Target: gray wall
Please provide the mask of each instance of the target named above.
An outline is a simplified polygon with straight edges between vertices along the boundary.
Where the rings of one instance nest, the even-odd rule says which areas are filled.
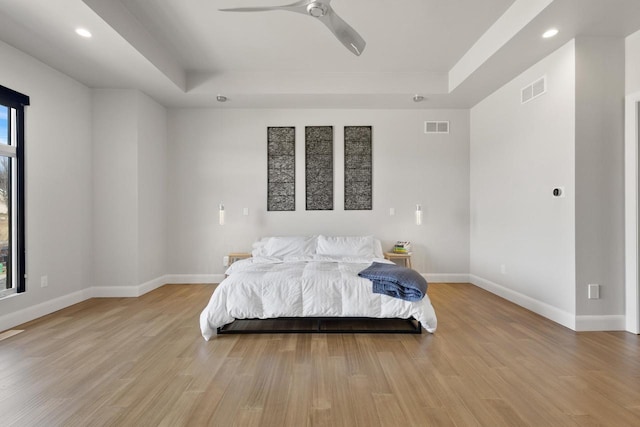
[[[475,283],[570,327],[580,330],[622,328],[624,320],[623,116],[625,54],[623,39],[605,38],[580,38],[567,44],[526,71],[473,108],[471,112],[471,276]],[[523,106],[519,100],[520,89],[543,75],[547,77],[547,93]],[[588,300],[587,284],[601,285],[600,299]],[[565,197],[557,199],[551,197],[552,187],[564,187]]]
[[[158,278],[168,273],[167,258],[167,206],[168,201],[167,186],[167,114],[166,109],[144,94],[139,93],[138,100],[138,185],[138,285]]]
[[[627,37],[625,41],[625,94],[631,94],[640,91],[640,31],[637,32]]]
[[[470,270],[473,282],[564,323],[570,322],[575,310],[575,218],[574,213],[575,69],[574,43],[570,42],[511,81],[471,109],[471,239]],[[520,101],[520,90],[546,74],[548,92],[524,105]],[[554,187],[565,187],[565,198],[554,199],[551,194]]]
[[[382,238],[386,249],[398,238],[414,241],[414,267],[437,280],[464,280],[470,271],[473,282],[570,326],[579,317],[619,315],[622,306],[620,208],[621,153],[618,145],[620,126],[620,46],[617,41],[580,39],[559,49],[468,111],[456,110],[168,110],[136,91],[94,91],[1,42],[0,55],[7,66],[0,68],[1,83],[32,97],[27,111],[27,293],[0,300],[0,330],[93,296],[91,288],[135,287],[169,274],[222,274],[221,257],[230,251],[248,250],[253,239],[270,234],[372,234]],[[303,133],[305,125],[335,125],[335,211],[304,212],[304,166]],[[344,212],[342,127],[346,125],[372,125],[374,129],[374,210],[366,212]],[[266,213],[266,126],[292,125],[297,127],[297,211]],[[626,94],[640,90],[640,32],[626,39]],[[519,88],[547,74],[549,92],[526,106],[519,105]],[[451,120],[451,135],[429,136],[423,133],[423,120]],[[602,300],[585,301],[585,282],[603,284]],[[217,226],[217,204],[222,201],[227,206],[227,225]],[[416,227],[413,216],[416,202],[424,206],[424,224]],[[552,200],[550,193],[554,186],[565,186],[565,198]],[[40,288],[40,276],[49,276],[49,288]],[[243,207],[249,207],[250,216],[241,216]]]
[[[626,285],[625,300],[626,330],[638,333],[640,329],[640,302],[638,282],[638,235],[637,231],[638,215],[638,158],[637,125],[638,118],[637,107],[638,92],[640,92],[640,30],[625,39],[625,94],[630,98],[626,100],[625,117],[625,217],[626,221],[625,234],[625,277]]]
[[[616,38],[577,38],[576,43],[576,192],[576,315],[624,315],[624,119],[625,76],[624,39]],[[600,299],[590,300],[587,296],[588,283],[601,285]]]
[[[0,41],[0,56],[3,64],[0,68],[0,82],[5,86],[30,96],[31,105],[25,108],[26,124],[26,206],[27,292],[0,300],[0,330],[31,319],[40,313],[55,310],[84,299],[83,290],[92,284],[92,165],[91,142],[91,99],[89,89],[66,76],[5,44]],[[48,287],[40,288],[40,277],[48,275]]]
[[[469,120],[467,110],[255,110],[169,109],[168,129],[169,151],[169,265],[171,274],[219,274],[223,272],[222,256],[230,251],[248,251],[256,238],[268,235],[320,234],[343,235],[372,234],[382,239],[386,250],[397,240],[409,240],[413,243],[414,268],[437,279],[465,279],[468,272],[469,230]],[[305,211],[304,176],[304,129],[306,125],[334,125],[334,211]],[[343,129],[344,125],[373,125],[373,211],[343,211],[344,164]],[[266,126],[296,126],[296,212],[266,212],[267,169]],[[451,120],[450,135],[424,135],[424,120]],[[414,213],[416,204],[422,204],[424,212],[423,226],[415,226]],[[219,227],[217,209],[221,201],[226,207],[226,224]],[[242,210],[249,207],[249,216],[242,216]],[[395,208],[395,216],[389,216],[389,208]]]
[[[95,223],[94,227],[95,267],[95,287],[136,287],[144,283],[164,276],[167,272],[166,208],[167,196],[166,173],[167,167],[166,110],[147,96],[135,90],[94,90],[93,95],[94,199]]]
[[[94,200],[94,228],[93,232],[95,276],[94,285],[99,287],[112,286],[133,286],[138,284],[137,275],[138,256],[137,229],[138,196],[137,173],[138,169],[137,136],[137,95],[136,91],[120,90],[94,90],[93,95],[93,108]]]

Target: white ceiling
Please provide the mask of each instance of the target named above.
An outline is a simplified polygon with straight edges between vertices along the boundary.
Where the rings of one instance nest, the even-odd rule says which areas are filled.
[[[366,48],[360,57],[353,55],[315,18],[285,11],[246,13],[221,13],[218,8],[288,4],[288,0],[0,0],[0,39],[93,88],[138,88],[168,106],[239,108],[299,107],[304,108],[465,108],[470,107],[520,72],[574,37],[587,36],[625,37],[640,28],[640,0],[332,0],[332,8],[367,41]],[[552,25],[561,31],[555,39],[543,40],[539,35]],[[76,27],[85,27],[93,33],[92,39],[82,39],[73,32]],[[223,104],[214,101],[217,93],[225,94],[230,100]],[[418,92],[428,99],[416,104],[410,99]]]
[[[258,5],[279,5],[291,3],[294,0],[126,0],[122,2],[149,32],[167,47],[185,69],[229,72],[235,71],[374,72],[391,72],[440,71],[450,69],[497,18],[512,4],[514,0],[362,0],[333,0],[332,7],[344,19],[367,41],[366,49],[359,58],[343,47],[321,22],[309,16],[283,11],[248,13],[219,13],[218,8]]]

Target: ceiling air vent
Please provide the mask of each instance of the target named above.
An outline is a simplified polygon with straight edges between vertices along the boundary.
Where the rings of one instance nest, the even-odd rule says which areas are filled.
[[[428,134],[435,133],[441,133],[449,134],[449,121],[425,121],[424,124],[425,124],[424,133]]]
[[[538,97],[546,92],[546,76],[544,76],[525,87],[521,89],[521,103],[523,104],[528,102]]]

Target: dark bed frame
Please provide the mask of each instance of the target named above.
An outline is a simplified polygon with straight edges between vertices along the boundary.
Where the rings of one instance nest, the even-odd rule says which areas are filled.
[[[230,323],[217,328],[217,334],[266,334],[289,333],[364,333],[387,334],[422,334],[422,329],[421,324],[412,317],[408,319],[390,318],[346,317],[279,317],[281,318],[259,319],[238,319]],[[356,322],[365,321],[368,323],[378,323],[389,322],[391,320],[405,324],[410,326],[407,328],[381,329],[351,328],[344,328],[326,327],[327,322],[334,322],[340,324],[356,321]],[[293,327],[284,329],[271,328],[267,327],[261,328],[234,328],[234,325],[238,325],[243,322],[266,323],[271,321],[276,322],[287,321],[297,323],[309,323],[311,327],[305,328]]]

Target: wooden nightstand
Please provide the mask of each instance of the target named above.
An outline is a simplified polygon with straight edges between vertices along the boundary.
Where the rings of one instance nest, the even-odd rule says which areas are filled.
[[[404,262],[404,266],[408,268],[412,268],[411,259],[412,254],[411,252],[404,254],[400,253],[388,252],[384,252],[384,257],[385,259],[393,261],[397,260],[401,260]]]
[[[229,266],[235,262],[236,261],[244,259],[251,258],[253,254],[249,253],[229,253],[228,256],[228,264]]]

